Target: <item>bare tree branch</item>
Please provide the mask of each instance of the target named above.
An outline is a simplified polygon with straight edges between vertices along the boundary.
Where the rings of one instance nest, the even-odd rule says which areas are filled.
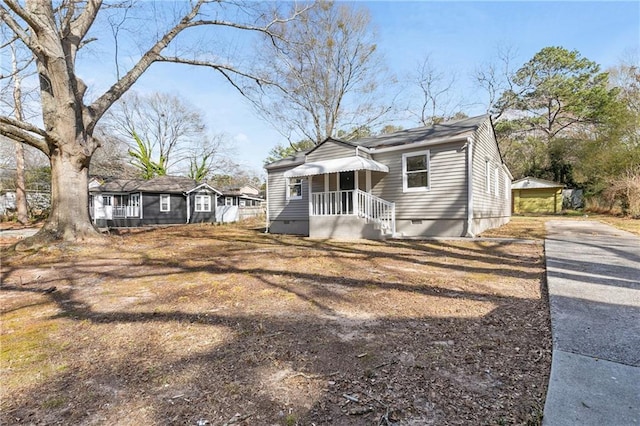
[[[49,147],[45,141],[46,133],[45,131],[27,123],[12,119],[10,117],[0,116],[0,130],[3,135],[10,136],[13,140],[17,140],[34,147],[38,149],[47,155],[50,155]]]
[[[70,24],[70,31],[72,35],[78,39],[78,45],[80,45],[80,41],[82,41],[91,27],[102,4],[102,0],[88,0],[85,8],[81,14]]]
[[[32,42],[30,36],[25,30],[10,14],[1,4],[0,7],[0,17],[20,40],[31,50],[35,53],[39,49]]]

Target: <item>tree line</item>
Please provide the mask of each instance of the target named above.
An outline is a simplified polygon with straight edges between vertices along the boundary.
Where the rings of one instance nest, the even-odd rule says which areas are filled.
[[[6,0],[0,9],[3,22],[1,50],[11,53],[11,65],[2,69],[0,133],[16,143],[16,156],[24,145],[37,149],[47,158],[51,172],[52,212],[36,240],[95,238],[97,234],[89,221],[87,184],[90,171],[125,157],[120,172],[132,171],[141,177],[151,177],[181,165],[183,172],[201,181],[230,165],[229,146],[222,135],[208,133],[199,112],[181,100],[161,92],[143,97],[132,90],[137,80],[154,64],[169,63],[208,68],[219,75],[255,107],[255,112],[279,131],[287,142],[274,148],[270,160],[314,145],[329,137],[351,138],[398,130],[395,119],[412,117],[418,125],[429,125],[468,114],[463,101],[456,98],[456,77],[439,70],[429,56],[410,75],[401,78],[416,90],[394,93],[391,84],[398,81],[386,68],[378,48],[368,12],[363,6],[319,0],[309,3],[266,3],[199,0],[177,4],[170,10],[152,2],[104,3],[100,0],[33,0],[25,3]],[[514,57],[504,50],[495,62],[478,68],[475,79],[488,95],[487,112],[492,114],[502,155],[516,178],[529,175],[585,188],[592,197],[619,203],[632,214],[640,215],[636,206],[640,156],[638,104],[640,76],[637,57],[607,71],[575,51],[551,45],[512,71]],[[77,73],[77,62],[94,43],[106,43],[112,53],[115,78],[103,92],[95,93]],[[224,50],[239,34],[254,35],[254,48],[244,51]],[[36,81],[27,92],[23,90],[24,81]]]

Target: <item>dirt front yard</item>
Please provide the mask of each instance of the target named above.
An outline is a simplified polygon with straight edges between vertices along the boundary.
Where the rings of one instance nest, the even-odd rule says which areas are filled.
[[[112,235],[105,245],[55,247],[28,254],[3,251],[1,288],[1,424],[224,425],[315,425],[538,424],[541,416],[551,360],[550,326],[545,291],[543,249],[540,243],[437,241],[338,242],[270,235],[242,226],[190,225]]]

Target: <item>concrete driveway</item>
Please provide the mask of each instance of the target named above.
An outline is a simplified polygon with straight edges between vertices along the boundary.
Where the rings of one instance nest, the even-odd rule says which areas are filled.
[[[545,249],[553,338],[553,357],[549,387],[544,412],[543,425],[640,425],[640,237],[594,221],[549,221],[547,225],[548,237],[545,241]]]

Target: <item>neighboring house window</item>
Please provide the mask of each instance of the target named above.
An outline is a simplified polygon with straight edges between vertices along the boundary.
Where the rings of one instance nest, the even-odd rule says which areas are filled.
[[[490,193],[491,190],[490,163],[489,159],[485,159],[485,189],[486,193]]]
[[[102,198],[103,202],[103,206],[110,206],[112,203],[112,197],[110,196],[103,196]]]
[[[241,200],[240,199],[239,204],[241,207],[245,207],[246,203],[246,201],[245,200]]]
[[[195,195],[195,211],[198,212],[210,212],[211,210],[211,199],[210,195]]]
[[[288,179],[287,186],[286,200],[291,200],[302,199],[302,178],[296,178],[294,179]]]
[[[232,206],[233,204],[233,197],[225,197],[225,205],[228,206]]]
[[[168,194],[161,194],[160,197],[160,211],[163,212],[169,212],[170,210],[170,195]]]
[[[494,170],[494,194],[497,198],[499,195],[499,169],[496,167]]]
[[[402,158],[403,174],[403,192],[424,191],[429,189],[430,182],[429,173],[429,150],[425,151],[408,153],[403,154]]]

